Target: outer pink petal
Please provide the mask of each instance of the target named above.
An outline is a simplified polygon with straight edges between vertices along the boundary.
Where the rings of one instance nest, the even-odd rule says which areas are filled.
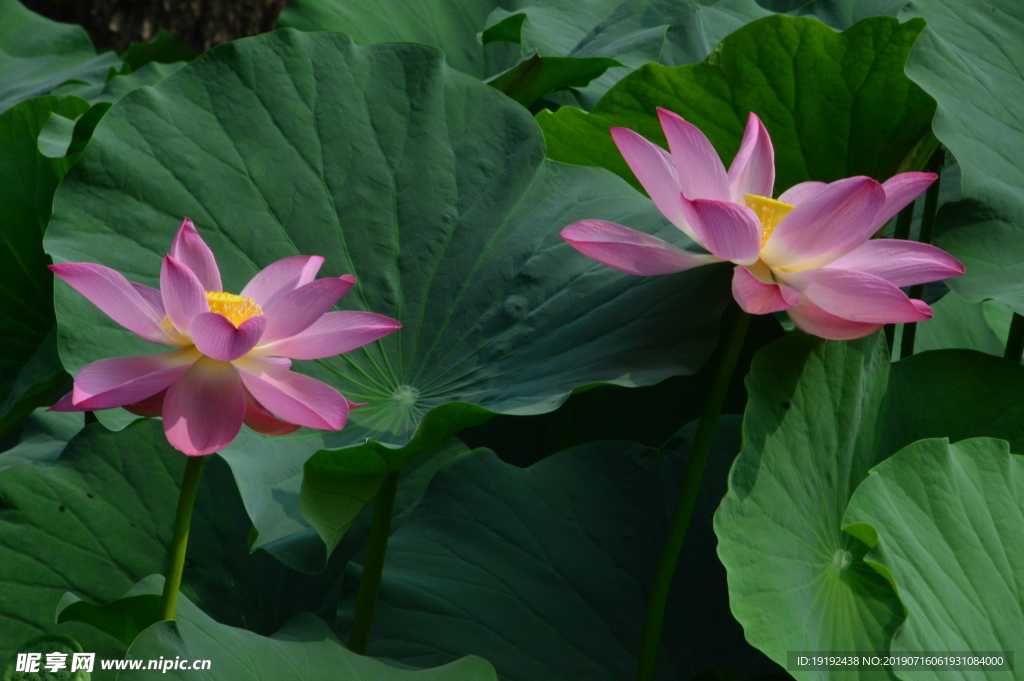
[[[966,269],[961,262],[935,246],[916,242],[888,239],[872,239],[826,266],[829,269],[848,269],[877,276],[898,287],[930,282],[961,275]]]
[[[294,336],[258,347],[250,354],[254,356],[277,355],[294,359],[309,360],[339,355],[380,339],[402,327],[398,321],[379,314],[356,311],[327,312],[303,332]]]
[[[208,312],[197,315],[191,322],[191,334],[197,349],[205,355],[221,361],[229,362],[248,353],[259,341],[268,325],[265,316],[258,316],[247,319],[237,328],[225,317],[217,313]]]
[[[262,270],[245,286],[240,295],[253,298],[261,307],[266,308],[270,306],[281,296],[314,280],[325,259],[321,256],[291,256],[277,261]]]
[[[170,340],[167,334],[159,325],[162,319],[139,291],[119,273],[107,267],[90,263],[67,263],[50,265],[50,270],[119,324],[147,340],[158,343],[169,344]]]
[[[297,430],[300,426],[277,418],[258,402],[247,389],[245,389],[246,403],[246,409],[244,423],[253,430],[264,435],[275,436],[288,434]]]
[[[879,229],[902,209],[909,204],[928,188],[938,177],[935,173],[913,172],[897,174],[885,181],[882,186],[886,195],[885,203],[875,222],[875,233]]]
[[[851,321],[873,324],[902,323],[922,321],[932,316],[930,308],[920,301],[912,300],[896,286],[874,275],[843,269],[814,269],[780,275],[786,283],[791,285],[812,302],[829,313]]]
[[[692,253],[657,238],[614,223],[598,220],[584,220],[572,224],[563,229],[560,236],[580,252],[621,272],[641,276],[670,274],[717,261],[714,256]]]
[[[787,314],[796,326],[805,332],[819,337],[834,340],[850,340],[859,338],[872,334],[884,325],[850,321],[826,312],[802,295],[799,304],[787,310]]]
[[[348,276],[343,277],[321,279],[300,287],[282,296],[264,311],[267,322],[266,330],[263,335],[263,342],[268,343],[297,335],[309,327],[329,310],[355,283],[355,278]]]
[[[708,139],[699,129],[676,114],[659,107],[657,111],[671,151],[673,160],[676,166],[681,190],[687,199],[710,199],[727,201],[731,198],[727,174],[720,158]]]
[[[741,146],[728,171],[728,177],[732,201],[744,202],[744,193],[772,198],[775,176],[773,147],[767,131],[758,116],[752,112],[749,115]]]
[[[700,199],[690,201],[684,198],[683,203],[684,214],[700,243],[719,259],[732,261],[744,265],[754,264],[758,259],[761,248],[761,223],[757,216],[749,207],[729,201],[706,200]]]
[[[671,155],[659,146],[647,140],[637,133],[625,128],[617,127],[610,130],[611,134],[620,152],[635,175],[655,204],[665,217],[680,228],[685,228],[686,224],[681,211],[681,190],[677,172]]]
[[[192,270],[206,291],[223,291],[220,273],[214,256],[211,250],[199,235],[191,219],[185,218],[179,230],[172,243],[170,255]]]
[[[812,181],[808,181],[794,185],[780,195],[777,200],[796,206],[828,185],[824,182]]]
[[[166,394],[166,389],[135,403],[123,405],[123,408],[133,414],[144,417],[157,417],[162,415],[163,405]]]
[[[309,427],[332,430],[340,430],[347,420],[350,404],[338,391],[328,385],[309,377],[274,365],[254,357],[243,357],[233,363],[239,370],[246,388],[250,391],[256,400],[276,416],[289,422]]]
[[[776,283],[765,283],[752,274],[746,267],[739,266],[735,268],[732,284],[733,295],[740,307],[745,311],[751,314],[765,314],[785,310],[797,304],[799,297],[796,291],[786,286],[781,286]]]
[[[150,306],[152,308],[154,318],[162,320],[165,315],[162,298],[160,291],[151,287],[140,284],[134,282],[130,282],[131,285]]]
[[[93,362],[82,369],[75,378],[72,399],[74,406],[87,409],[108,409],[138,402],[163,390],[180,378],[199,357],[200,353],[193,348],[184,348],[179,350],[151,355],[118,357]]]
[[[54,405],[47,409],[47,411],[64,412],[77,412],[92,411],[91,409],[83,407],[76,407],[72,401],[73,391],[70,391],[57,401]]]
[[[773,268],[822,265],[830,259],[834,259],[867,241],[875,232],[875,220],[885,201],[885,193],[880,184],[869,177],[853,177],[831,183],[801,202],[778,225],[761,251],[761,258]]]
[[[179,332],[188,334],[192,319],[199,314],[209,312],[209,305],[202,285],[192,270],[170,255],[166,255],[163,261],[160,280],[162,297],[166,314]]]
[[[162,412],[166,437],[172,446],[190,456],[206,455],[222,450],[230,444],[240,431],[246,411],[245,397],[242,382],[237,371],[230,363],[222,362],[203,356],[176,382],[167,389]]]

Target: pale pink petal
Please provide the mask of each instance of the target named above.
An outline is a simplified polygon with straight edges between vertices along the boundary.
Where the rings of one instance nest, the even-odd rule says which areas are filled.
[[[198,233],[191,219],[185,218],[179,230],[172,243],[170,255],[192,270],[206,291],[218,292],[223,290],[220,273],[213,253]]]
[[[330,386],[305,375],[287,370],[253,357],[243,357],[232,363],[238,368],[245,386],[260,404],[279,418],[304,426],[339,431],[345,424],[350,409],[349,402],[336,390]]]
[[[263,342],[268,343],[297,335],[305,330],[326,313],[353,285],[355,281],[352,277],[320,279],[300,287],[278,298],[276,302],[264,309],[264,314],[267,319],[267,327],[263,337]]]
[[[758,260],[761,247],[761,223],[756,214],[749,207],[729,201],[722,201],[698,199],[693,201],[684,198],[682,203],[684,214],[700,243],[719,259],[732,261],[744,265],[752,264]]]
[[[748,194],[772,198],[775,175],[773,147],[767,131],[758,116],[752,112],[749,115],[741,146],[728,171],[728,177],[732,201],[744,202],[744,194]]]
[[[327,312],[303,332],[294,336],[257,347],[251,354],[253,356],[276,355],[303,360],[311,360],[339,355],[365,345],[386,336],[400,328],[401,324],[395,320],[379,314],[357,311]]]
[[[184,348],[168,352],[151,355],[118,357],[96,361],[83,368],[75,377],[72,399],[74,406],[89,409],[108,409],[138,402],[165,389],[185,373],[191,365],[199,359],[200,353],[193,348]]]
[[[244,423],[253,430],[264,435],[275,436],[289,434],[302,426],[278,419],[257,401],[247,389],[245,389],[246,403],[246,409]]]
[[[660,275],[678,272],[717,261],[714,256],[692,253],[657,238],[614,223],[598,220],[584,220],[569,225],[561,231],[560,236],[580,252],[606,265],[624,273],[642,276]]]
[[[161,293],[166,313],[172,323],[181,334],[188,334],[191,322],[195,316],[209,311],[209,305],[202,285],[194,273],[186,266],[172,256],[166,255],[163,261],[160,278]]]
[[[821,189],[795,207],[777,226],[761,251],[761,259],[774,268],[822,265],[867,241],[875,232],[875,220],[885,201],[885,193],[880,184],[869,177],[853,177],[834,182]]]
[[[246,404],[243,385],[238,372],[230,363],[218,361],[207,357],[200,357],[184,375],[168,388],[162,411],[165,434],[171,445],[189,456],[207,455],[224,449],[231,443],[240,431],[246,411]]]
[[[851,321],[826,312],[805,297],[801,296],[800,301],[796,306],[787,310],[788,315],[796,327],[805,332],[822,338],[834,340],[850,340],[864,337],[876,332],[884,325]]]
[[[277,261],[266,267],[253,277],[239,295],[254,299],[261,307],[266,308],[273,304],[278,298],[295,289],[313,281],[325,259],[319,256],[290,256]]]
[[[879,229],[901,210],[912,202],[922,193],[938,178],[937,174],[922,172],[906,172],[894,176],[885,181],[882,186],[886,195],[885,203],[875,221],[875,233]]]
[[[221,361],[229,362],[248,353],[260,340],[267,326],[267,319],[263,316],[250,317],[237,327],[225,317],[217,313],[209,312],[197,315],[191,322],[191,335],[197,349],[205,355]]]
[[[685,231],[686,227],[680,206],[681,192],[676,168],[672,159],[668,152],[629,129],[616,127],[611,129],[611,134],[620,152],[634,174],[658,208],[667,219]]]
[[[898,287],[908,286],[940,280],[961,275],[966,270],[961,262],[944,251],[932,245],[908,241],[888,239],[873,239],[827,265],[827,269],[847,269],[874,275],[883,279]]]
[[[151,287],[140,284],[134,282],[130,282],[132,286],[149,305],[152,308],[154,317],[162,320],[165,315],[162,299],[160,291]]]
[[[676,114],[659,107],[657,111],[672,154],[672,158],[676,166],[680,188],[685,197],[689,199],[710,199],[727,201],[731,198],[727,173],[720,158],[708,139],[699,129]]]
[[[787,286],[781,286],[777,283],[769,283],[763,282],[753,275],[746,267],[740,266],[735,268],[732,284],[732,290],[734,298],[742,309],[751,314],[765,314],[785,310],[797,304],[799,297],[796,291]]]
[[[48,266],[50,270],[119,324],[147,340],[158,343],[169,344],[168,334],[159,326],[162,319],[139,291],[119,273],[107,267],[90,263],[65,263]]]
[[[807,181],[793,186],[788,189],[779,196],[777,200],[787,203],[794,206],[798,205],[808,198],[816,193],[828,185],[826,183],[817,181]]]
[[[932,316],[929,308],[919,301],[913,301],[896,286],[876,276],[851,270],[825,268],[806,270],[794,273],[782,273],[777,275],[826,312],[853,321],[873,324],[904,323],[922,321]]]

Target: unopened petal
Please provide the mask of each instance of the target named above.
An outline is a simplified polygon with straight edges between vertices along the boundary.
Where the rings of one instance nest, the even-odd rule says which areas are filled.
[[[708,139],[699,129],[676,114],[658,107],[657,112],[671,151],[672,158],[676,166],[680,187],[685,197],[689,199],[710,199],[727,201],[731,198],[727,173],[720,158]]]
[[[188,334],[192,319],[199,314],[209,312],[209,304],[202,285],[194,273],[189,268],[172,256],[166,255],[163,261],[160,278],[162,299],[167,316],[180,333]]]
[[[147,340],[158,343],[171,344],[168,335],[161,327],[160,323],[162,319],[139,291],[119,273],[107,267],[90,263],[65,263],[48,266],[54,274],[84,296],[117,323]]]
[[[253,298],[264,309],[268,308],[280,297],[298,288],[315,280],[317,274],[325,259],[319,256],[291,256],[276,261],[259,272],[243,289],[240,296]]]
[[[756,214],[749,207],[729,201],[703,200],[699,199],[692,201],[683,198],[684,214],[700,243],[719,259],[730,261],[745,265],[752,264],[758,260],[761,247],[762,233],[761,223]]]
[[[355,283],[354,278],[348,277],[324,278],[304,285],[282,296],[268,308],[263,309],[268,322],[262,341],[267,343],[295,336],[308,328],[328,311]]]
[[[254,357],[243,357],[233,363],[238,369],[245,385],[258,402],[277,417],[292,423],[320,429],[339,430],[345,425],[350,408],[348,401],[336,390],[330,386],[307,376],[288,370]]]
[[[739,266],[735,268],[732,284],[732,290],[734,298],[743,310],[751,314],[766,314],[788,309],[797,304],[799,297],[795,290],[777,283],[766,283],[754,276],[746,267]]]
[[[261,338],[267,326],[267,319],[263,316],[255,316],[244,321],[236,328],[233,323],[223,316],[212,312],[198,314],[191,322],[191,335],[197,349],[205,355],[218,360],[229,362],[246,354],[255,347]]]
[[[218,266],[212,251],[198,233],[191,219],[185,218],[182,223],[172,243],[170,254],[186,266],[192,270],[206,291],[222,291],[222,284]]]
[[[624,273],[642,276],[660,275],[678,272],[718,261],[714,256],[693,253],[670,244],[660,239],[615,223],[598,220],[584,220],[572,224],[563,229],[560,236],[580,252],[595,260]]]
[[[794,307],[787,310],[788,315],[796,327],[809,334],[832,340],[850,340],[865,337],[879,330],[883,325],[852,321],[826,312],[805,297],[801,296],[800,302]]]
[[[872,324],[905,323],[922,321],[932,316],[930,308],[919,301],[913,301],[896,286],[877,276],[851,270],[825,268],[780,275],[784,281],[794,287],[805,297],[826,312],[851,321]]]
[[[666,218],[684,231],[688,230],[682,214],[680,202],[682,196],[676,168],[670,154],[659,146],[649,141],[634,131],[624,128],[612,128],[610,132],[620,152],[634,174],[654,203]]]
[[[772,198],[775,176],[773,147],[767,131],[758,116],[752,112],[748,116],[746,127],[740,148],[728,171],[728,177],[732,201],[743,203],[745,194]]]
[[[336,356],[363,346],[391,334],[402,326],[398,321],[379,314],[357,311],[338,311],[325,314],[304,331],[294,336],[260,346],[250,353],[254,356],[274,355],[303,360],[310,360]]]
[[[163,390],[180,378],[201,355],[193,348],[184,348],[179,350],[151,355],[118,357],[96,361],[83,368],[75,378],[72,396],[74,406],[93,410],[114,408],[138,402]]]
[[[246,405],[242,382],[238,372],[231,364],[202,356],[181,378],[168,388],[162,411],[165,434],[172,446],[190,456],[207,455],[224,449],[231,443],[240,431],[246,411]]]
[[[964,274],[965,268],[961,262],[944,251],[934,246],[917,242],[889,239],[873,239],[827,265],[827,269],[849,269],[879,277],[898,287],[902,287],[942,280]]]

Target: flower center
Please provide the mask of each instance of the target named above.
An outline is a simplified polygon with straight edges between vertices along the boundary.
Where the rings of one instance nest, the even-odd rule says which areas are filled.
[[[745,205],[753,210],[760,220],[762,225],[762,248],[764,247],[775,228],[782,220],[795,206],[790,204],[766,197],[748,194],[744,194]]]
[[[205,293],[209,305],[210,311],[222,315],[230,321],[237,327],[250,318],[263,315],[263,311],[254,299],[225,292],[216,292],[209,291]]]

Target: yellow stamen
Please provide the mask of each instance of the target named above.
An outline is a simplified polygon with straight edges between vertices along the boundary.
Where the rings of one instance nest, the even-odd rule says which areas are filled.
[[[225,317],[237,327],[246,320],[256,316],[262,316],[263,312],[260,306],[251,298],[225,292],[217,292],[207,291],[206,296],[211,311],[220,314]]]
[[[744,194],[745,204],[755,212],[762,224],[762,248],[764,247],[775,228],[782,220],[795,206],[784,202],[761,196]]]

